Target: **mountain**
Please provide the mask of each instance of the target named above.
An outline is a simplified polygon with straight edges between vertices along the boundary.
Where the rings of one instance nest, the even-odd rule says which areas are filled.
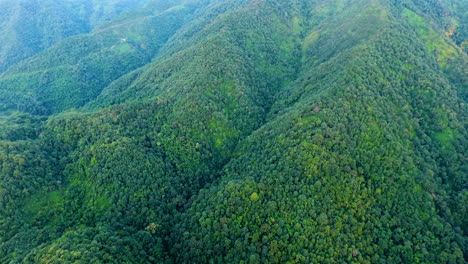
[[[91,32],[68,38],[33,57],[13,66],[0,77],[0,89],[4,91],[1,95],[0,111],[15,110],[44,115],[61,112],[70,108],[83,106],[87,102],[93,99],[109,84],[123,75],[150,62],[153,57],[157,54],[160,47],[165,43],[196,9],[196,5],[180,5],[173,8],[168,5],[165,9],[157,8],[152,9],[148,8],[137,12],[131,13],[97,28]]]
[[[99,1],[91,0],[62,0],[58,1],[46,0],[17,0],[13,1],[5,0],[0,0],[0,73],[6,70],[11,66],[38,53],[43,50],[52,46],[59,41],[72,36],[88,32],[105,22],[114,19],[118,15],[128,10],[143,7],[146,1],[120,0],[103,0]]]
[[[36,54],[8,67],[0,77],[0,263],[465,263],[468,259],[468,225],[467,106],[466,1],[436,0],[194,0],[154,1],[128,1],[127,12],[110,12],[101,24],[62,38]],[[82,4],[91,9],[92,2]],[[72,3],[62,0],[57,5]]]

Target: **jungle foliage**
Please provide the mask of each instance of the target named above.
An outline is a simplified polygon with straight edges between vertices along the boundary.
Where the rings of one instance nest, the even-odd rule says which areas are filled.
[[[465,263],[468,259],[467,71],[465,1],[435,0],[267,0],[107,1],[116,5],[84,0],[86,8],[97,3],[107,10],[87,17],[87,26],[12,64],[0,77],[0,263]],[[56,6],[79,2],[60,0]]]

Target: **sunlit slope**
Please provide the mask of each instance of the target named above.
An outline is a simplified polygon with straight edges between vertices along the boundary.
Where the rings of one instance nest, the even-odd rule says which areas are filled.
[[[204,262],[247,263],[338,263],[343,262],[366,263],[464,263],[465,240],[467,183],[465,158],[467,134],[464,125],[466,121],[466,107],[438,64],[431,63],[434,58],[423,39],[414,38],[413,29],[400,26],[381,5],[346,10],[356,20],[335,20],[349,34],[354,33],[357,45],[352,45],[352,35],[343,37],[346,41],[341,43],[340,52],[331,57],[321,57],[325,54],[333,54],[333,46],[320,44],[340,36],[335,27],[321,26],[322,33],[314,30],[304,41],[305,54],[324,49],[315,55],[321,63],[315,64],[314,55],[306,57],[311,61],[304,64],[296,81],[278,95],[267,123],[240,144],[235,156],[225,168],[220,180],[202,190],[176,227],[175,244],[172,251],[179,263]],[[370,23],[377,29],[355,27],[360,23]]]
[[[180,230],[175,236],[178,241],[173,251],[179,262],[229,262],[250,261],[254,263],[338,263],[342,261],[354,261],[358,263],[388,262],[393,263],[424,261],[438,263],[454,262],[463,263],[464,238],[462,229],[466,224],[466,167],[463,156],[466,150],[466,115],[453,116],[453,113],[465,113],[462,102],[453,99],[455,92],[444,78],[434,72],[435,77],[418,74],[411,76],[403,67],[410,57],[413,62],[420,59],[410,54],[416,50],[407,50],[387,37],[401,37],[384,31],[380,40],[355,49],[350,55],[342,55],[294,85],[288,93],[303,94],[292,98],[295,103],[247,139],[237,151],[239,157],[233,159],[225,168],[225,172],[220,181],[201,191],[176,230]],[[385,65],[390,61],[401,68],[393,73],[386,71]],[[415,62],[415,68],[431,72],[422,62]],[[335,65],[342,59],[349,61],[344,66]],[[402,57],[395,57],[393,50],[402,51]],[[422,111],[420,104],[429,106]]]

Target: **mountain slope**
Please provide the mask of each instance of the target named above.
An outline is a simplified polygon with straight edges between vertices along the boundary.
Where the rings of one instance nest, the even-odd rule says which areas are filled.
[[[29,0],[22,0],[12,1],[2,0],[0,3],[0,36],[0,73],[6,70],[11,66],[35,54],[65,38],[75,35],[88,32],[96,26],[111,19],[117,15],[127,10],[140,7],[147,1],[115,0],[96,1],[88,0],[71,1],[67,0],[55,1],[46,0],[41,1]]]
[[[6,111],[12,109],[37,114],[48,114],[61,112],[67,109],[81,106],[98,95],[104,87],[125,74],[150,62],[153,57],[157,55],[159,49],[185,21],[183,17],[189,17],[197,7],[188,5],[162,12],[154,13],[150,11],[131,13],[126,15],[125,19],[120,19],[112,23],[107,23],[106,27],[101,27],[90,33],[69,38],[25,61],[12,67],[0,77],[0,87],[2,99],[0,110]]]
[[[140,10],[118,18],[90,34],[69,38],[25,62],[14,66],[0,78],[2,111],[0,137],[0,261],[7,263],[432,263],[465,263],[467,256],[467,206],[468,196],[466,154],[466,52],[445,31],[445,17],[437,10],[446,10],[455,20],[460,17],[451,2],[439,1],[433,6],[420,1],[337,0],[317,1],[300,0],[276,1],[219,0],[186,2],[157,15]],[[37,86],[36,79],[47,74],[56,85]],[[153,27],[165,27],[168,32],[155,39],[151,34]],[[38,104],[22,103],[25,107],[15,107],[26,95]],[[71,69],[82,57],[85,62],[78,74]],[[147,55],[140,46],[154,42]],[[115,68],[115,61],[129,63],[129,67]],[[136,35],[123,43],[118,40],[132,32]],[[76,94],[81,89],[88,90],[89,94]],[[127,53],[113,52],[117,47]],[[58,113],[47,117],[36,115]],[[77,110],[62,111],[83,106]]]
[[[371,41],[357,47],[350,54],[337,56],[336,61],[346,61],[345,65],[338,67],[332,62],[319,66],[319,72],[312,72],[285,92],[285,97],[296,89],[305,89],[304,94],[294,98],[283,114],[271,116],[271,121],[246,140],[238,150],[239,156],[229,163],[220,182],[202,190],[178,227],[175,255],[178,263],[237,262],[245,260],[254,263],[337,263],[341,261],[360,263],[408,263],[420,261],[435,263],[463,263],[464,240],[460,228],[465,226],[460,220],[466,217],[458,210],[466,206],[466,200],[460,198],[466,195],[466,178],[464,160],[466,133],[463,126],[467,122],[461,102],[453,100],[454,90],[448,85],[448,81],[427,67],[408,47],[420,47],[410,39],[385,28]],[[405,68],[406,63],[414,63],[415,72],[425,72],[411,76]],[[454,112],[463,114],[456,117],[447,117]],[[447,154],[451,156],[450,163],[440,162],[448,158]],[[427,78],[430,71],[437,77]],[[421,104],[429,108],[420,110]],[[411,43],[404,46],[400,42]]]

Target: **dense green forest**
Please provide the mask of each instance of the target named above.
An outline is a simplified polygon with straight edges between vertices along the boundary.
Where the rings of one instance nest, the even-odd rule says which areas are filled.
[[[12,1],[0,0],[0,201],[0,263],[394,263],[466,263],[468,259],[468,109],[467,0],[106,0]]]
[[[0,47],[0,73],[6,70],[11,66],[27,58],[32,56],[45,49],[50,47],[59,41],[68,37],[88,32],[95,28],[105,24],[105,22],[115,20],[117,16],[129,10],[143,7],[147,1],[119,0],[62,0],[58,1],[48,0],[35,1],[31,0],[0,0],[0,42],[2,43]]]

